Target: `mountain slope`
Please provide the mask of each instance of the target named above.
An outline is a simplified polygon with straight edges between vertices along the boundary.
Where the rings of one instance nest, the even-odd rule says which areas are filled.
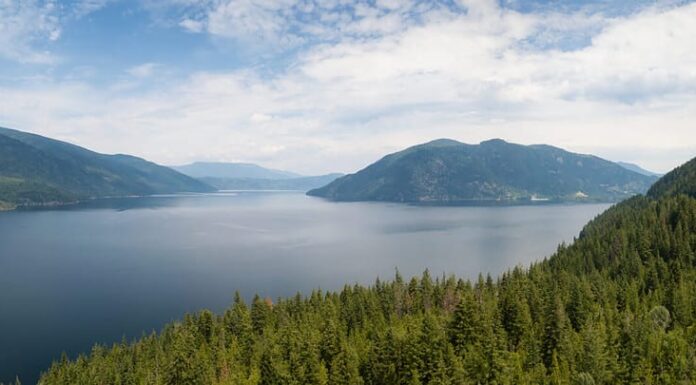
[[[5,206],[27,205],[68,202],[87,198],[113,196],[140,195],[180,192],[203,192],[214,190],[210,186],[170,169],[139,158],[125,155],[109,155],[101,154],[67,143],[7,128],[0,128],[0,201],[4,201]]]
[[[690,161],[668,173],[657,181],[650,189],[646,195],[656,198],[666,196],[672,196],[680,194],[683,194],[691,196],[696,196],[696,157]]]
[[[77,195],[66,189],[60,189],[48,181],[51,175],[62,175],[60,184],[75,185],[75,180],[69,176],[74,175],[76,171],[62,161],[51,157],[38,149],[14,139],[3,135],[0,128],[0,201],[5,209],[13,207],[17,204],[51,202],[56,201],[65,202],[77,199]],[[64,173],[62,169],[69,171]]]
[[[270,179],[284,179],[301,177],[301,175],[286,171],[270,169],[259,166],[255,164],[245,163],[200,162],[196,162],[191,164],[179,166],[173,166],[172,169],[195,178],[202,178],[206,177],[215,178],[232,178],[236,179],[241,178]]]
[[[615,163],[627,169],[638,173],[643,175],[650,176],[659,177],[662,175],[661,174],[650,171],[643,168],[634,163],[622,162],[621,163],[620,161]]]
[[[696,196],[689,187],[696,183],[696,159],[660,181],[650,197],[637,196],[617,204],[587,224],[573,245],[561,245],[555,255],[526,269],[517,267],[495,280],[490,277],[472,282],[445,276],[434,278],[427,272],[406,282],[398,273],[392,282],[377,281],[373,286],[347,285],[339,293],[315,291],[305,298],[300,295],[273,303],[256,296],[249,308],[238,294],[232,306],[219,316],[205,310],[165,327],[159,334],[148,335],[135,342],[95,347],[89,356],[58,361],[40,378],[41,385],[126,383],[215,384],[240,383],[367,384],[693,384],[696,377]]]
[[[488,201],[493,200],[522,201],[531,199],[613,201],[646,191],[656,178],[642,175],[628,170],[616,164],[594,156],[571,153],[561,149],[545,145],[526,146],[509,143],[499,139],[485,141],[478,145],[470,145],[451,140],[441,139],[388,155],[357,173],[345,176],[324,187],[311,191],[307,194],[339,201],[376,201],[452,203],[471,201]]]

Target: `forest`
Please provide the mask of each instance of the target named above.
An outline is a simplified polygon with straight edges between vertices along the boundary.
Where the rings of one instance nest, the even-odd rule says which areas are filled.
[[[553,256],[527,267],[516,267],[499,277],[481,276],[473,282],[450,276],[432,276],[427,270],[421,276],[408,279],[397,273],[389,282],[377,280],[370,286],[351,285],[338,292],[319,292],[271,301],[257,296],[247,305],[238,293],[223,315],[207,311],[191,314],[153,334],[109,346],[95,346],[89,354],[70,359],[64,356],[41,375],[40,385],[75,384],[348,384],[352,385],[405,384],[690,384],[696,382],[696,197],[693,190],[696,159],[669,174],[645,196],[636,196],[616,205],[590,222],[570,245],[560,245]]]

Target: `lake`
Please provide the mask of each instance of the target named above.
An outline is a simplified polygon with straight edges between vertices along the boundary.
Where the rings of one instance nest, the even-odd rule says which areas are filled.
[[[106,343],[135,338],[189,312],[207,308],[219,312],[230,304],[236,289],[248,299],[255,293],[274,298],[316,289],[339,289],[346,283],[371,284],[376,278],[391,279],[397,267],[404,277],[419,275],[427,268],[432,275],[451,274],[474,279],[482,272],[496,275],[517,265],[526,265],[551,254],[561,241],[571,241],[586,222],[607,208],[606,204],[513,206],[509,207],[423,207],[378,203],[333,203],[291,192],[242,192],[201,195],[99,200],[75,206],[46,210],[30,210],[0,213],[0,382],[13,380],[16,373],[25,384],[35,383],[39,373],[64,351],[71,356],[88,351],[94,343]]]

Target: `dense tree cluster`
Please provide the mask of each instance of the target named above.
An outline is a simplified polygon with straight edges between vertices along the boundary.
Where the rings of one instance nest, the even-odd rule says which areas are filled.
[[[39,384],[179,384],[348,384],[352,385],[407,384],[688,384],[696,382],[696,198],[685,194],[658,197],[635,197],[617,205],[589,223],[571,246],[561,245],[555,255],[526,269],[517,267],[496,279],[481,276],[475,283],[451,277],[433,277],[426,271],[421,277],[404,280],[399,274],[390,282],[377,281],[371,287],[347,286],[339,292],[314,292],[305,297],[299,295],[272,303],[256,296],[249,307],[238,294],[232,306],[220,316],[203,310],[136,342],[94,347],[91,353],[71,361],[64,358],[43,374]]]
[[[669,195],[683,194],[691,196],[696,196],[696,157],[690,161],[672,171],[653,184],[646,195],[656,198],[657,197]]]

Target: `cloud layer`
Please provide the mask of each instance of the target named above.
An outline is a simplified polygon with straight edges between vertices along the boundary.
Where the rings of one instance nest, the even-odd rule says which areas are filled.
[[[18,1],[12,0],[0,0],[0,57],[4,57],[22,62],[33,63],[48,63],[53,59],[48,52],[33,47],[34,43],[46,40],[51,41],[57,40],[60,36],[61,30],[55,3],[35,0]]]
[[[588,9],[523,12],[486,0],[467,0],[456,3],[415,2],[392,0],[354,6],[353,2],[267,1],[179,1],[173,24],[184,31],[263,48],[265,55],[293,55],[281,69],[271,72],[255,67],[218,71],[195,71],[182,77],[171,76],[173,64],[147,62],[127,68],[109,87],[97,87],[87,81],[50,78],[1,86],[0,123],[70,140],[106,152],[131,152],[169,165],[196,160],[246,160],[308,173],[356,170],[387,152],[439,137],[449,137],[473,143],[495,136],[522,143],[547,143],[616,159],[632,161],[662,172],[696,154],[696,51],[693,46],[696,35],[696,4],[654,5],[631,13],[608,16]],[[25,35],[25,42],[0,50],[0,54],[11,58],[36,36],[47,36],[61,29],[56,24]],[[172,6],[150,3],[151,10]]]

